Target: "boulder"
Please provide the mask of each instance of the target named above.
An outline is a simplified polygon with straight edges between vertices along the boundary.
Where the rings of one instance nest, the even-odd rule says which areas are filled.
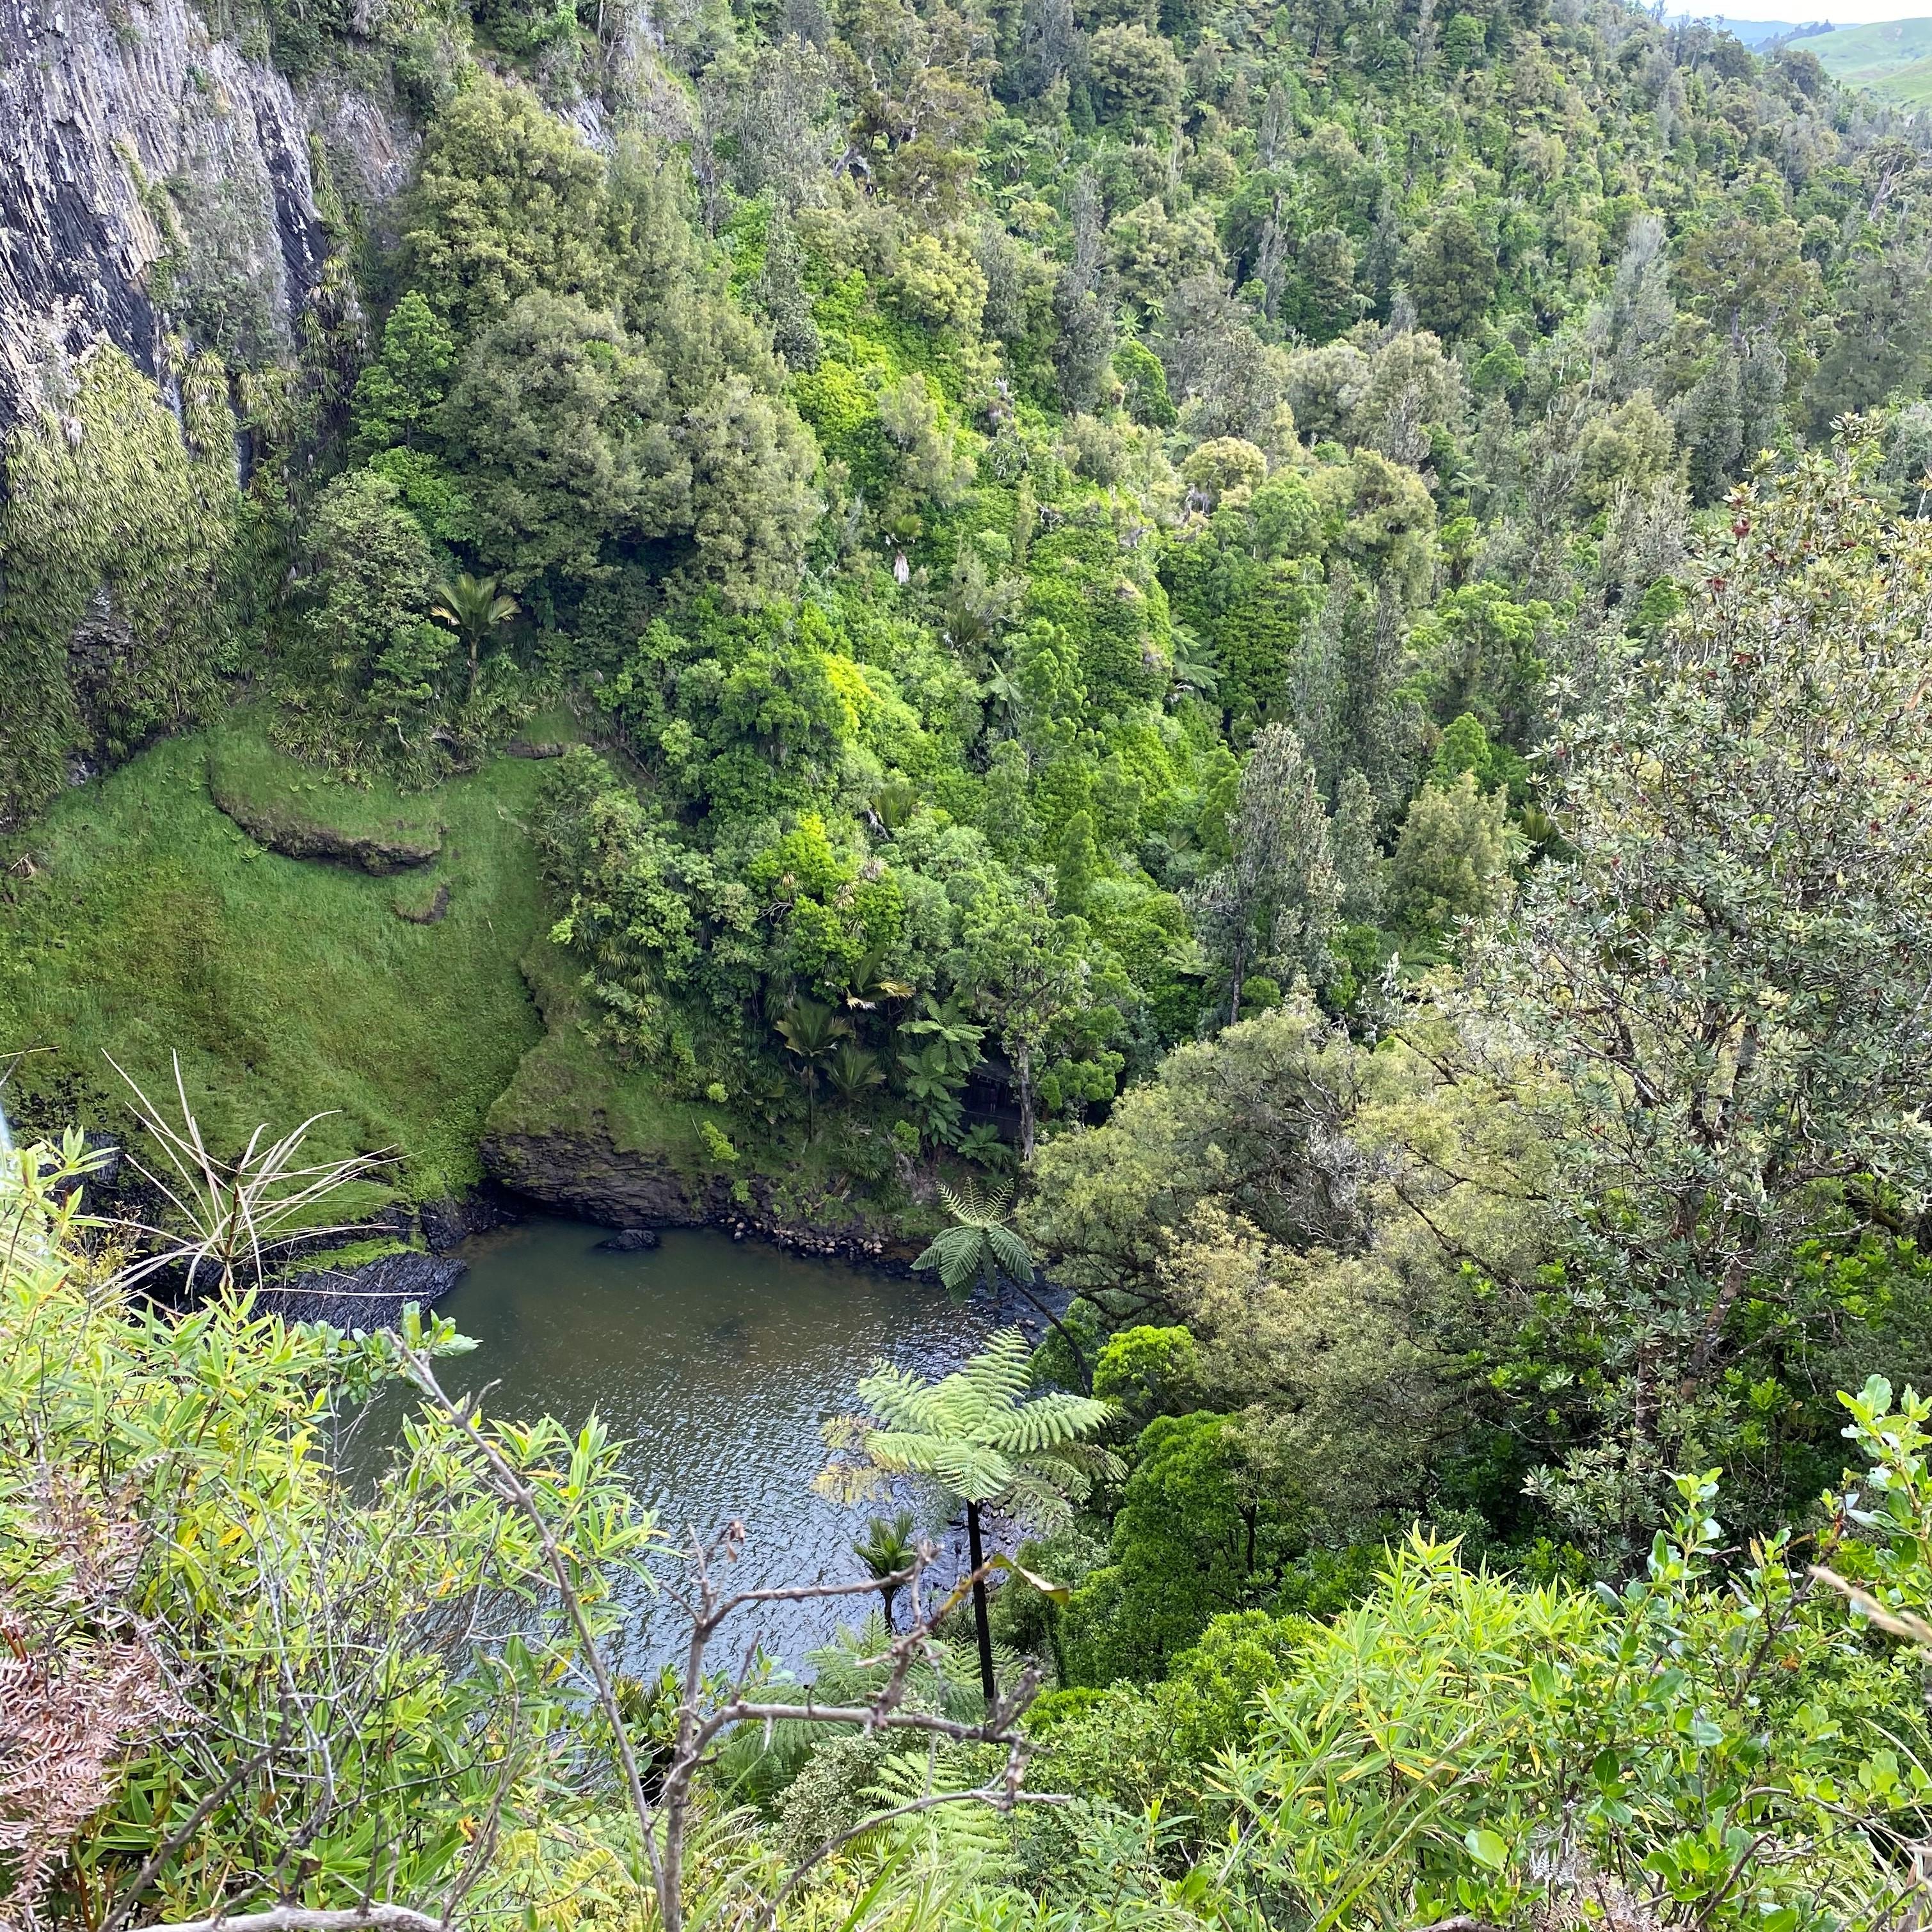
[[[520,1195],[558,1210],[620,1228],[700,1225],[711,1217],[708,1191],[726,1198],[722,1184],[682,1174],[663,1156],[622,1151],[602,1133],[497,1131],[486,1135],[481,1150],[484,1168],[494,1180]]]
[[[646,1227],[630,1227],[620,1229],[615,1234],[597,1244],[598,1250],[620,1253],[632,1253],[655,1250],[661,1246],[661,1236],[656,1229]]]

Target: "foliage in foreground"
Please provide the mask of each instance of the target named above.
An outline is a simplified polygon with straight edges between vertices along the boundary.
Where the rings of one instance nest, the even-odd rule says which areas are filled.
[[[765,1828],[739,1804],[742,1774],[712,1774],[713,1747],[742,1726],[753,1758],[770,1721],[820,1725],[755,1652],[743,1672],[707,1666],[663,1702],[607,1664],[646,1593],[670,1587],[715,1636],[736,1604],[707,1582],[704,1552],[676,1558],[616,1474],[616,1446],[598,1424],[499,1423],[441,1394],[431,1363],[466,1352],[448,1324],[406,1315],[399,1331],[347,1334],[266,1314],[232,1283],[198,1307],[171,1311],[128,1289],[107,1230],[77,1212],[88,1157],[78,1139],[9,1154],[0,1200],[0,1843],[8,1922],[117,1927],[285,1904],[299,1912],[394,1903],[398,1923],[752,1924],[784,1894],[786,1923],[896,1924],[937,1922],[966,1882],[1000,1876],[998,1858],[962,1858],[974,1831],[926,1821],[932,1802],[996,1802],[1024,1680],[994,1708],[952,1716],[920,1688],[933,1610],[922,1552],[899,1576],[920,1610],[908,1630],[853,1657],[844,1724],[949,1754],[940,1783],[922,1751],[864,1760],[854,1818],[910,1804],[907,1818],[832,1846]]]
[[[1227,1618],[1153,1688],[1064,1693],[1040,1710],[1033,1780],[1063,1804],[1008,1817],[950,1802],[982,1788],[991,1769],[979,1726],[940,1715],[971,1694],[952,1654],[863,1627],[819,1660],[818,1704],[856,1706],[842,1731],[800,1739],[811,1708],[768,1676],[749,1693],[666,1684],[615,1702],[637,1760],[696,1780],[682,1898],[691,1923],[749,1924],[780,1900],[785,1925],[1274,1925],[1384,1932],[1460,1915],[1498,1927],[1628,1922],[1791,1932],[1904,1924],[1918,1882],[1908,1855],[1932,1807],[1919,1666],[1869,1628],[1922,1630],[1932,1600],[1932,1404],[1874,1380],[1845,1404],[1865,1472],[1826,1498],[1819,1531],[1728,1550],[1715,1517],[1716,1474],[1679,1479],[1678,1519],[1623,1588],[1529,1585],[1462,1566],[1452,1546],[1415,1537],[1356,1604],[1329,1619]],[[91,1926],[282,1898],[308,1907],[403,1896],[475,1922],[660,1923],[590,1664],[668,1562],[596,1426],[489,1424],[436,1400],[399,1426],[376,1395],[405,1367],[461,1350],[445,1324],[364,1338],[284,1324],[232,1294],[182,1315],[133,1301],[82,1249],[78,1144],[10,1163],[0,1336],[0,1547],[11,1663],[0,1678],[11,1754],[0,1801],[16,1913]],[[901,1648],[920,1676],[910,1738],[856,1721]],[[714,1714],[730,1748],[709,1772],[662,1727],[678,1709]]]
[[[220,1899],[338,1902],[366,1894],[455,1898],[506,1876],[488,1838],[532,1829],[568,1834],[596,1808],[584,1774],[596,1742],[566,1686],[574,1649],[533,1525],[499,1506],[453,1430],[423,1416],[376,1440],[380,1392],[401,1370],[396,1340],[291,1325],[238,1297],[178,1315],[130,1294],[81,1250],[74,1215],[78,1145],[44,1172],[32,1149],[10,1162],[0,1332],[0,1513],[9,1640],[29,1673],[24,1709],[30,1772],[8,1795],[30,1816],[78,1783],[96,1795],[50,1845],[62,1910],[92,1923],[109,1908],[189,1918]],[[644,1574],[652,1526],[614,1480],[613,1444],[594,1421],[574,1436],[548,1422],[494,1426],[493,1439],[541,1497],[545,1526],[566,1550],[594,1628],[609,1630]],[[116,1674],[146,1688],[134,1708],[92,1702]],[[461,1352],[446,1323],[410,1331],[432,1354]]]

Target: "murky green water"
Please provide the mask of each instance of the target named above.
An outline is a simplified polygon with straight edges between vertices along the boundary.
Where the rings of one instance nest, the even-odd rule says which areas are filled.
[[[479,1348],[450,1364],[446,1387],[497,1385],[488,1407],[501,1416],[550,1413],[574,1426],[594,1408],[626,1443],[623,1459],[632,1480],[673,1535],[715,1534],[735,1518],[748,1532],[743,1556],[732,1572],[738,1586],[842,1580],[863,1574],[848,1548],[870,1512],[830,1503],[810,1486],[825,1457],[820,1422],[851,1405],[854,1382],[880,1357],[934,1374],[955,1366],[998,1318],[989,1306],[956,1306],[929,1277],[908,1280],[785,1252],[712,1230],[666,1231],[658,1250],[629,1256],[598,1251],[610,1231],[574,1221],[538,1218],[478,1238],[465,1248],[470,1270],[439,1306]],[[837,1622],[868,1606],[862,1600],[844,1606],[779,1606],[759,1614],[770,1648],[795,1662]],[[626,1660],[634,1666],[665,1656],[675,1626],[668,1610],[645,1606]],[[748,1621],[736,1639],[741,1651],[752,1630]]]

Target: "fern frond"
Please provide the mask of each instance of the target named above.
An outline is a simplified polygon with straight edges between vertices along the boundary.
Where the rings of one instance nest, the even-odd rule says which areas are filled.
[[[1101,1400],[1054,1391],[1018,1406],[986,1432],[986,1441],[1008,1454],[1032,1454],[1073,1442],[1111,1418],[1113,1405]]]
[[[989,1337],[983,1349],[963,1368],[938,1386],[957,1381],[989,1411],[1014,1404],[1030,1385],[1032,1348],[1017,1326],[998,1330]]]
[[[956,1188],[942,1181],[938,1190],[942,1202],[960,1222],[985,1226],[1003,1220],[1011,1206],[1013,1190],[1009,1184],[981,1184],[968,1177]]]
[[[884,1366],[858,1382],[856,1392],[860,1399],[878,1420],[891,1429],[920,1433],[943,1432],[949,1419],[946,1390],[951,1377],[935,1384],[928,1384],[907,1370],[896,1366]]]
[[[943,1862],[953,1880],[976,1875],[998,1863],[1006,1852],[1010,1829],[1003,1816],[988,1806],[964,1802],[939,1806],[881,1828],[892,1844],[915,1848]],[[982,1749],[954,1747],[936,1750],[894,1754],[885,1760],[869,1794],[884,1810],[940,1794],[968,1792],[980,1786],[997,1765],[997,1759]]]
[[[1060,1487],[1040,1471],[1030,1466],[1016,1466],[1002,1499],[1002,1505],[1010,1514],[1037,1529],[1051,1530],[1063,1526],[1072,1514],[1072,1506]]]
[[[984,1229],[985,1238],[1000,1270],[1016,1282],[1027,1283],[1032,1280],[1035,1268],[1030,1250],[1018,1234],[1006,1226],[995,1222]]]
[[[915,1271],[935,1268],[948,1292],[958,1296],[968,1292],[984,1269],[987,1248],[986,1232],[976,1226],[960,1225],[943,1230],[913,1263]]]

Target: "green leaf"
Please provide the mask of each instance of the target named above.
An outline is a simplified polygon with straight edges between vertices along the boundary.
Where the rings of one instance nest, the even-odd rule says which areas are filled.
[[[1500,1871],[1509,1861],[1510,1849],[1506,1841],[1496,1832],[1486,1828],[1472,1828],[1465,1834],[1464,1843],[1471,1856],[1486,1869]]]
[[[1064,1605],[1072,1594],[1069,1586],[1050,1581],[1003,1553],[997,1553],[988,1559],[990,1567],[1014,1574],[1057,1604]]]

